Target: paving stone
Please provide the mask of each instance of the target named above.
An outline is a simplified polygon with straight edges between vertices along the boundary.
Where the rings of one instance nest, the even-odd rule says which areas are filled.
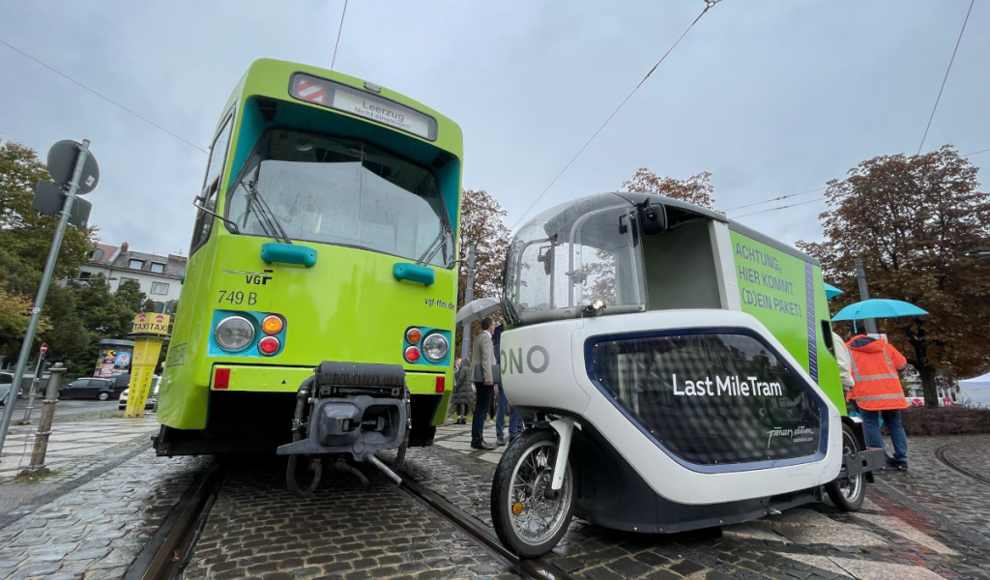
[[[593,568],[584,572],[584,576],[592,580],[620,580],[624,577],[604,567],[596,567],[598,568]]]
[[[689,560],[684,560],[680,562],[672,565],[671,564],[670,569],[685,576],[689,576],[695,573],[706,569],[706,567],[696,562]]]
[[[684,577],[679,574],[675,573],[669,570],[657,570],[647,576],[648,580],[678,580]]]

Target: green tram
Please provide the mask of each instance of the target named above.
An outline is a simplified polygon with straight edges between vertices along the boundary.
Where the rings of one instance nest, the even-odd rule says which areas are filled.
[[[446,414],[452,383],[452,337],[455,321],[461,181],[462,133],[458,125],[428,107],[383,87],[344,74],[288,62],[265,59],[254,62],[233,91],[215,132],[202,191],[194,202],[198,210],[178,313],[165,362],[158,409],[161,431],[154,444],[160,456],[271,451],[290,441],[313,442],[312,455],[346,451],[366,462],[373,451],[430,445]]]

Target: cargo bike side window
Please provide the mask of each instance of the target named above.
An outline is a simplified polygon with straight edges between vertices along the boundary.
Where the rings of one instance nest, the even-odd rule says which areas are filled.
[[[234,115],[232,110],[226,118],[211,147],[209,159],[203,188],[196,201],[209,211],[199,210],[195,221],[190,251],[190,255],[203,245],[208,239],[212,228],[213,216],[209,213],[215,210],[220,189],[232,132]]]
[[[670,454],[688,463],[706,466],[808,458],[821,452],[824,406],[775,353],[761,341],[746,333],[713,330],[704,332],[682,332],[648,335],[603,337],[588,345],[593,379],[614,403]]]

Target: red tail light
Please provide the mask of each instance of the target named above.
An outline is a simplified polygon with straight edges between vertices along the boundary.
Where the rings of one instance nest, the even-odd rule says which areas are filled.
[[[214,384],[214,388],[219,389],[226,389],[229,387],[229,383],[231,368],[217,368],[215,372]]]
[[[278,339],[272,336],[267,336],[258,343],[258,348],[261,353],[265,355],[272,355],[277,352],[280,346]]]
[[[404,355],[407,362],[412,363],[416,363],[420,358],[420,353],[419,349],[415,346],[410,346],[405,349]]]
[[[445,389],[445,376],[436,376],[435,388],[435,392],[439,394],[444,393]]]

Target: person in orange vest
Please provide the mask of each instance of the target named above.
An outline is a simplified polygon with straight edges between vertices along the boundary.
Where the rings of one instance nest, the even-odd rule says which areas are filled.
[[[907,471],[907,438],[901,422],[900,410],[909,407],[897,372],[908,363],[903,355],[883,338],[874,338],[860,334],[852,337],[846,344],[852,356],[852,370],[855,383],[852,396],[863,417],[868,447],[875,449],[883,449],[887,458],[889,470]],[[893,458],[887,455],[879,424],[881,414],[890,434],[894,450]]]

